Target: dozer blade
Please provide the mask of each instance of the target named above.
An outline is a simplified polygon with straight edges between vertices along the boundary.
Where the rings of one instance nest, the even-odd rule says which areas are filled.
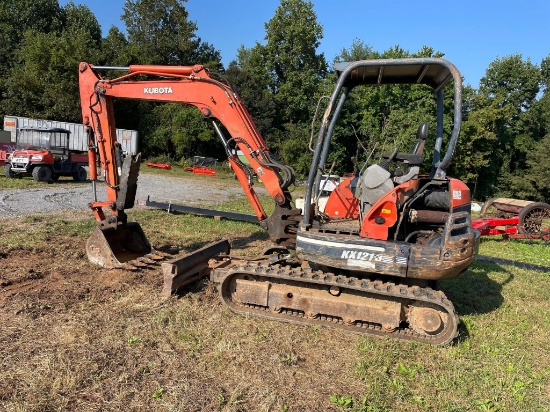
[[[186,285],[207,276],[210,276],[212,267],[210,260],[220,256],[228,255],[230,251],[230,243],[226,240],[221,240],[210,244],[202,248],[183,256],[171,260],[162,264],[164,283],[162,294],[166,296],[170,296]]]
[[[152,248],[138,222],[129,222],[114,228],[108,228],[102,229],[98,227],[88,239],[86,249],[88,258],[91,262],[108,269],[121,268],[126,269],[135,270],[139,267],[147,266],[151,260],[156,260],[164,258],[169,255],[156,251]]]

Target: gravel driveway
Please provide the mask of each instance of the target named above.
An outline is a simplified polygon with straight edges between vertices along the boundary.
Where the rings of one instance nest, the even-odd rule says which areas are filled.
[[[149,174],[140,174],[139,179],[136,200],[145,200],[149,195],[151,200],[162,202],[171,202],[176,204],[195,205],[209,205],[244,196],[244,192],[237,182],[221,181],[209,176],[189,179]],[[50,184],[38,189],[8,189],[0,190],[0,220],[17,218],[26,213],[51,212],[67,210],[73,210],[88,209],[88,203],[93,200],[92,187],[90,182],[82,183],[63,182]],[[98,200],[106,200],[104,182],[99,182],[97,188]],[[267,193],[260,184],[254,187],[260,193]]]

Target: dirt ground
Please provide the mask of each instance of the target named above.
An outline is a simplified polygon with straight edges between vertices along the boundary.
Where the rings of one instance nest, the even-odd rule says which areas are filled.
[[[82,219],[89,220],[88,212],[76,211],[59,220],[25,218],[10,221],[10,233],[25,233],[29,225],[38,230],[46,241],[32,242],[30,247],[1,253],[0,296],[0,411],[102,411],[106,410],[171,411],[236,411],[339,410],[328,399],[335,393],[362,393],[362,379],[351,379],[358,336],[237,316],[221,304],[214,286],[205,280],[194,285],[181,297],[164,298],[159,293],[162,288],[162,275],[158,267],[137,272],[99,269],[88,262],[85,255],[85,237],[65,235],[61,226]],[[247,246],[261,249],[261,239]]]
[[[88,262],[85,252],[85,240],[95,225],[88,210],[77,209],[3,219],[0,243],[0,411],[258,411],[332,411],[547,410],[550,390],[547,352],[548,310],[547,278],[538,273],[486,263],[477,264],[464,275],[443,287],[461,317],[460,338],[449,348],[363,337],[331,329],[293,325],[236,315],[221,303],[216,288],[206,279],[193,284],[181,296],[166,298],[161,295],[163,279],[159,266],[136,272],[100,269]],[[229,237],[237,255],[258,254],[268,243],[266,234],[256,225],[169,214],[162,211],[137,211],[139,220],[154,246],[167,250],[173,247],[185,252],[195,249],[198,243]]]

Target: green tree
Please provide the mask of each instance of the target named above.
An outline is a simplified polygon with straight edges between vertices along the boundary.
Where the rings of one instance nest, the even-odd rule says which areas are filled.
[[[107,35],[101,42],[101,54],[98,61],[89,63],[101,65],[127,67],[132,63],[133,57],[130,49],[130,45],[124,33],[116,26],[112,26]],[[117,127],[133,130],[139,129],[141,116],[135,114],[140,112],[140,102],[136,100],[126,99],[118,99],[114,101],[114,107]],[[122,74],[120,71],[106,71],[103,76],[110,79],[118,77]]]
[[[236,60],[230,63],[225,73],[228,80],[237,92],[254,121],[260,132],[271,149],[275,149],[275,143],[272,139],[276,105],[272,94],[269,87],[271,83],[271,77],[267,66],[264,47],[257,42],[254,47],[247,49],[242,46],[238,49]]]
[[[202,41],[196,36],[197,24],[189,19],[189,15],[184,6],[185,0],[126,0],[122,17],[126,24],[128,35],[128,62],[135,64],[181,65],[202,64],[214,71],[222,70],[220,53],[211,45]],[[210,125],[203,121],[198,122],[202,117],[197,109],[179,104],[169,104],[146,102],[139,102],[132,108],[141,115],[132,117],[141,136],[146,136],[141,145],[145,156],[156,156],[164,154],[177,159],[191,154],[212,155],[210,147],[216,139]],[[118,103],[117,108],[125,108],[124,104]],[[131,118],[125,116],[126,121],[131,125]]]
[[[381,57],[372,47],[356,37],[349,48],[343,48],[339,55],[335,56],[334,61],[337,62],[348,62],[371,59],[376,59]]]
[[[327,66],[324,55],[316,53],[323,35],[322,27],[317,21],[312,2],[305,0],[282,0],[273,17],[266,25],[266,42],[265,49],[266,63],[271,73],[271,88],[277,105],[278,119],[278,124],[307,122],[310,118],[311,106],[315,103],[320,79],[326,74]]]
[[[532,135],[529,124],[530,110],[536,102],[542,79],[540,69],[529,60],[523,60],[521,53],[502,58],[498,58],[489,65],[485,75],[480,81],[479,91],[483,105],[482,109],[490,108],[495,112],[496,118],[492,132],[496,133],[497,140],[496,153],[501,153],[502,157],[493,157],[492,161],[499,165],[498,180],[495,186],[505,194],[511,195],[510,189],[513,174],[522,173],[526,166],[526,155],[534,146],[536,142]]]
[[[184,6],[185,0],[126,0],[122,17],[127,29],[129,42],[133,57],[133,63],[144,64],[186,65],[213,63],[217,66],[209,68],[217,70],[221,68],[219,52],[210,45],[201,41],[196,35],[197,26],[195,22],[189,20],[189,15]]]
[[[263,137],[268,140],[269,146],[269,139],[267,138],[271,133],[273,125],[273,120],[275,112],[275,104],[271,95],[267,88],[261,87],[261,83],[257,82],[253,72],[238,65],[237,62],[231,62],[225,73],[227,78],[232,86],[238,93],[244,105],[254,121],[255,124]]]
[[[338,173],[353,171],[352,157],[356,158],[361,167],[376,147],[370,162],[378,162],[382,153],[392,152],[396,147],[403,152],[409,151],[413,146],[418,128],[424,121],[430,124],[429,139],[424,152],[426,159],[426,172],[430,169],[433,143],[435,139],[436,115],[436,101],[433,91],[428,87],[421,85],[385,85],[381,86],[367,86],[354,88],[349,96],[336,126],[331,144],[331,151],[328,161],[329,165],[336,160]],[[434,57],[440,57],[441,54],[428,47],[424,47],[414,54],[395,46],[381,53],[376,52],[362,41],[355,39],[349,49],[345,49],[335,58],[336,62],[383,58]],[[452,93],[448,93],[445,103],[447,108],[446,129],[449,136],[452,111]],[[335,78],[333,76],[326,91],[327,95],[334,86]]]
[[[156,105],[151,112],[144,114],[145,120],[142,124],[151,126],[143,131],[147,138],[148,156],[163,156],[168,155],[169,158],[178,160],[185,159],[193,155],[202,155],[220,159],[224,159],[225,153],[221,144],[215,135],[211,123],[205,121],[200,111],[192,107],[184,107],[176,102]]]
[[[309,138],[311,117],[320,93],[321,81],[327,70],[325,56],[316,52],[323,35],[322,27],[318,22],[311,2],[304,0],[282,0],[273,17],[266,24],[266,46],[255,45],[263,59],[270,75],[269,89],[272,94],[275,105],[274,127],[269,140],[270,144],[285,160],[296,168],[299,174],[305,174],[309,170],[310,156],[307,149]]]
[[[518,198],[528,199],[537,201],[550,202],[550,161],[550,134],[547,134],[541,141],[536,144],[532,151],[527,154],[527,168],[522,176],[516,175],[513,178],[514,187],[517,189],[516,193]]]
[[[13,66],[13,62],[15,54],[21,45],[24,35],[27,30],[32,30],[36,32],[46,33],[59,30],[62,25],[63,12],[58,3],[58,0],[3,0],[0,4],[0,70],[6,70]]]
[[[36,33],[47,33],[59,30],[62,25],[63,16],[63,12],[58,3],[58,0],[2,0],[0,3],[0,117],[9,114],[16,114],[9,111],[5,108],[4,100],[7,98],[6,93],[6,88],[10,85],[11,79],[11,71],[19,62],[17,56],[22,45],[26,32],[30,30]]]
[[[451,168],[450,175],[459,178],[469,185],[473,198],[483,200],[496,194],[494,185],[498,178],[501,164],[494,159],[503,159],[502,149],[498,144],[497,129],[502,117],[502,111],[491,106],[487,106],[483,97],[473,90],[469,88],[465,90],[465,105],[470,108],[464,113],[460,138]]]
[[[541,79],[540,69],[528,59],[524,61],[521,54],[517,54],[495,59],[489,66],[484,77],[480,81],[480,93],[485,97],[490,99],[496,103],[498,107],[512,106],[515,109],[512,118],[508,119],[509,122],[513,122],[522,110],[528,110],[536,100],[537,93],[539,92]]]
[[[102,52],[101,55],[101,64],[112,66],[128,66],[131,62],[131,56],[129,48],[129,43],[124,34],[117,27],[113,26],[109,30],[108,35],[102,40],[101,47]]]
[[[77,122],[81,120],[78,86],[78,63],[83,60],[93,60],[97,57],[101,39],[99,24],[87,6],[76,6],[70,1],[61,13],[63,25],[55,31],[41,31],[30,29],[24,33],[21,47],[17,52],[18,65],[13,66],[9,73],[8,81],[5,86],[5,94],[2,103],[2,111],[9,114]]]
[[[550,202],[550,163],[548,160],[550,157],[549,147],[550,143],[550,55],[541,61],[540,67],[542,95],[524,114],[522,118],[532,140],[527,150],[525,167],[515,173],[511,179],[511,186],[516,197],[539,201]]]

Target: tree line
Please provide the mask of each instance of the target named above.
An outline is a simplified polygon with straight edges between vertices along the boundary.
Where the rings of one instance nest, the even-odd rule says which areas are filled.
[[[337,78],[326,58],[318,49],[323,36],[323,27],[317,20],[312,2],[308,0],[281,0],[273,16],[265,25],[265,38],[250,48],[240,47],[233,62],[223,68],[219,50],[196,35],[198,27],[185,8],[186,0],[126,0],[121,18],[126,28],[125,33],[113,25],[104,38],[97,19],[88,7],[70,2],[61,8],[57,0],[3,0],[0,4],[0,116],[13,115],[80,123],[81,119],[78,86],[78,62],[87,61],[95,65],[126,66],[133,64],[188,65],[202,64],[225,77],[239,94],[271,150],[302,175],[307,174],[312,156],[308,149],[315,112],[318,120],[322,115],[323,96],[329,96]],[[488,67],[478,89],[465,85],[463,92],[463,120],[461,136],[448,174],[467,182],[476,200],[483,200],[497,195],[549,202],[550,192],[550,54],[539,63],[517,54],[496,58]],[[371,87],[354,90],[335,130],[328,164],[338,173],[351,172],[357,162],[376,161],[380,154],[399,146],[404,152],[421,122],[428,121],[432,126],[429,139],[435,139],[436,107],[431,91],[419,86]],[[194,155],[224,158],[224,151],[211,126],[197,109],[174,103],[163,104],[141,101],[121,100],[115,102],[117,127],[138,130],[143,157],[178,161]],[[412,52],[395,46],[383,51],[376,51],[362,39],[355,39],[334,58],[333,62],[383,58],[424,57],[444,57],[444,53],[427,46]],[[445,131],[448,139],[452,123],[452,87],[446,99]],[[115,77],[121,73],[107,73],[107,77]]]

